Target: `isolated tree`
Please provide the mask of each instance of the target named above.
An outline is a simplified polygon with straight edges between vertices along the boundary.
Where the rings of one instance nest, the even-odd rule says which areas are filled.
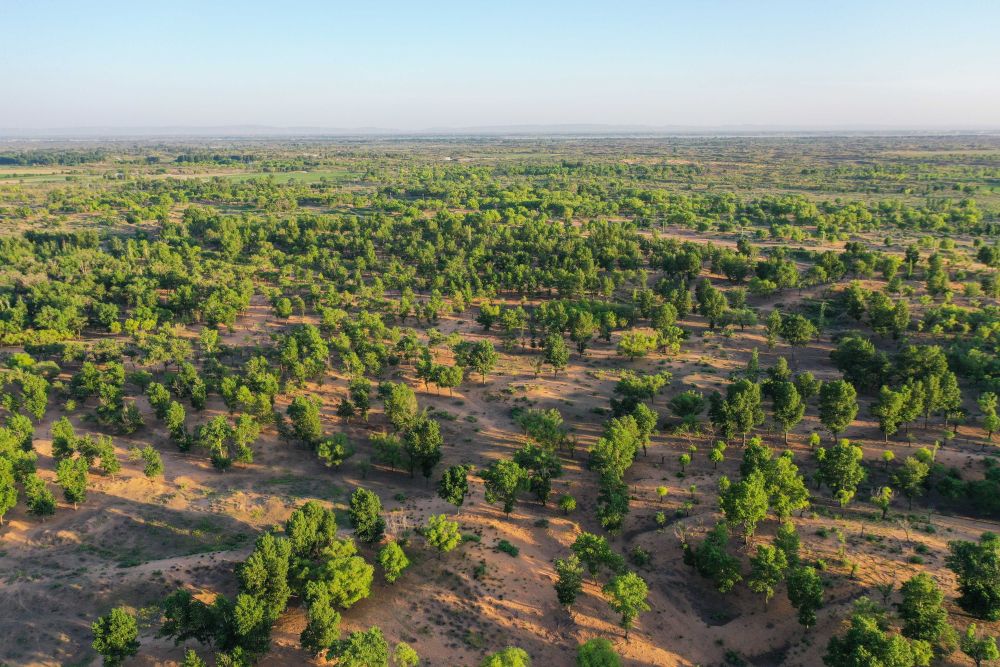
[[[528,653],[522,649],[514,647],[509,647],[497,652],[486,656],[480,664],[480,667],[531,667],[531,659]]]
[[[193,649],[188,649],[185,654],[180,667],[207,667],[207,665],[197,654]]]
[[[976,667],[981,667],[985,663],[1000,660],[1000,649],[998,649],[995,638],[991,636],[978,636],[976,623],[972,623],[968,627],[965,634],[960,641],[960,647],[963,653],[975,662]]]
[[[779,310],[775,309],[770,312],[765,322],[766,337],[768,349],[773,349],[780,335],[782,327],[783,319]]]
[[[424,415],[414,418],[405,433],[403,439],[404,450],[408,456],[410,476],[412,477],[416,468],[419,467],[424,477],[429,479],[435,467],[442,458],[441,447],[443,443],[439,422]]]
[[[577,597],[582,590],[584,570],[583,565],[576,554],[572,554],[566,559],[556,559],[555,568],[557,579],[554,585],[559,603],[568,608],[574,603]]]
[[[420,663],[420,657],[416,650],[405,642],[398,642],[393,652],[393,662],[396,667],[417,667]]]
[[[884,435],[886,443],[889,437],[897,432],[902,421],[906,399],[906,394],[901,391],[894,391],[883,385],[880,391],[877,401],[871,405],[871,412],[878,420],[880,429]]]
[[[518,493],[527,487],[529,478],[528,472],[513,460],[501,459],[491,464],[482,474],[484,482],[486,502],[491,503],[502,502],[504,513],[510,515],[516,503]]]
[[[745,379],[739,379],[727,387],[727,394],[724,399],[716,392],[711,397],[711,407],[709,413],[713,423],[720,429],[726,438],[730,438],[736,435],[741,435],[745,445],[747,434],[762,423],[765,417],[764,413],[761,407],[761,394],[760,385]]]
[[[3,518],[6,513],[16,505],[18,497],[13,464],[6,458],[0,456],[0,526],[3,526]]]
[[[985,392],[976,400],[979,406],[983,416],[983,429],[986,431],[988,440],[992,441],[993,434],[1000,429],[1000,418],[997,414],[998,396],[992,392]]]
[[[93,639],[92,648],[103,657],[103,664],[107,667],[116,667],[124,662],[128,658],[137,654],[139,648],[138,635],[138,626],[135,617],[122,607],[112,609],[108,615],[100,617],[92,625]]]
[[[614,573],[620,573],[624,571],[624,559],[612,549],[605,537],[585,532],[581,532],[570,547],[574,553],[587,568],[592,576],[596,575],[601,568],[607,568]]]
[[[569,350],[562,336],[558,334],[550,334],[545,341],[543,352],[543,356],[544,362],[552,367],[554,375],[566,367],[569,361]]]
[[[347,639],[337,641],[327,654],[328,658],[337,657],[337,665],[343,667],[389,667],[389,647],[379,627],[373,625],[369,630],[352,632]]]
[[[440,514],[429,517],[427,525],[424,529],[423,534],[429,545],[436,549],[441,554],[446,553],[457,547],[461,540],[461,536],[457,522],[447,520],[446,515]]]
[[[390,540],[379,552],[377,558],[379,565],[382,567],[385,580],[389,583],[393,583],[400,577],[402,573],[411,563],[402,548],[395,540]]]
[[[849,628],[843,636],[834,636],[829,641],[822,661],[828,667],[855,667],[859,665],[890,665],[902,667],[928,666],[932,655],[931,647],[925,642],[919,640],[909,641],[902,636],[890,634],[884,617],[871,609],[871,603],[863,597],[856,605],[855,612],[852,616]]]
[[[960,595],[957,602],[961,608],[976,618],[992,621],[1000,620],[1000,537],[993,533],[985,532],[977,543],[966,541],[953,541],[948,544],[950,552],[946,559],[946,564],[957,576]]]
[[[793,522],[785,520],[778,528],[773,543],[773,545],[784,553],[786,561],[790,567],[796,567],[799,563],[799,559],[800,540]]]
[[[907,457],[904,461],[903,465],[893,476],[894,483],[908,501],[908,507],[912,509],[913,500],[924,494],[925,486],[930,470],[930,466],[914,457]]]
[[[943,639],[951,637],[952,641],[954,632],[948,622],[948,614],[942,605],[944,597],[937,584],[927,573],[919,573],[901,585],[900,591],[902,598],[899,608],[899,616],[903,623],[901,633],[907,638],[925,641],[932,645],[936,645]]]
[[[317,656],[335,645],[341,633],[341,614],[336,610],[328,587],[322,585],[318,582],[308,582],[306,586],[307,618],[307,625],[300,634],[300,642],[303,648],[313,656]]]
[[[862,463],[863,457],[863,451],[845,439],[841,439],[835,446],[828,450],[820,448],[816,453],[819,464],[817,475],[818,480],[829,487],[842,506],[846,506],[853,498],[861,481],[866,477],[866,471]]]
[[[712,579],[717,590],[721,593],[729,592],[738,583],[742,580],[740,561],[728,553],[729,529],[725,521],[720,521],[706,536],[700,545],[694,548],[685,542],[683,546],[685,563],[694,566],[701,576]]]
[[[381,517],[382,507],[381,500],[375,492],[362,488],[357,488],[353,493],[351,497],[348,515],[352,525],[355,529],[355,535],[361,541],[367,543],[375,543],[381,540],[385,530],[385,520]]]
[[[882,520],[885,520],[894,495],[893,490],[887,486],[882,486],[872,492],[870,499],[872,503],[879,507],[882,513],[881,516]]]
[[[759,545],[754,556],[750,559],[751,573],[747,580],[747,585],[752,591],[763,595],[765,608],[775,592],[775,588],[783,579],[788,566],[787,558],[782,550],[770,545]]]
[[[698,417],[704,412],[706,403],[705,399],[702,393],[694,390],[688,390],[676,395],[668,402],[668,407],[674,415],[680,418],[685,425],[692,426],[698,422]]]
[[[823,595],[823,586],[821,580],[812,567],[803,566],[793,568],[789,573],[787,580],[787,591],[789,600],[792,606],[797,610],[799,623],[808,629],[817,623],[816,612],[822,607]]]
[[[86,495],[88,479],[88,468],[85,458],[63,458],[56,467],[57,481],[62,489],[67,502],[73,504],[74,508],[86,500]]]
[[[447,468],[438,483],[437,491],[440,498],[460,508],[469,492],[468,477],[469,470],[469,466],[463,465],[455,465]]]
[[[493,370],[499,360],[499,355],[491,342],[486,339],[475,344],[470,350],[468,357],[462,365],[467,365],[482,375],[482,383],[485,384],[487,374]]]
[[[594,637],[578,647],[576,659],[576,667],[621,667],[621,660],[610,641],[604,638]]]
[[[852,423],[858,411],[857,396],[855,389],[851,384],[843,380],[835,380],[824,383],[820,389],[819,408],[819,417],[822,424],[830,431],[834,438]]]
[[[417,405],[416,396],[412,389],[404,383],[390,383],[382,386],[387,387],[384,397],[384,412],[390,423],[396,431],[403,431],[417,415]]]
[[[780,426],[784,435],[784,440],[787,445],[788,431],[800,422],[805,412],[805,406],[794,384],[790,382],[781,382],[775,384],[772,389],[775,422]]]
[[[609,606],[621,616],[620,625],[625,630],[626,640],[628,639],[629,631],[639,613],[650,610],[647,600],[648,596],[648,587],[645,581],[635,573],[629,572],[613,578],[602,590],[608,600]]]
[[[814,324],[803,316],[796,314],[792,314],[783,317],[781,324],[779,333],[781,337],[786,343],[792,347],[793,361],[794,362],[794,352],[795,348],[807,345],[817,336],[817,330]]]
[[[767,482],[763,472],[756,470],[743,479],[736,483],[730,484],[726,477],[720,485],[720,506],[728,523],[741,528],[747,545],[751,544],[758,523],[766,517],[768,506],[768,496]]]
[[[24,485],[26,504],[29,513],[35,516],[43,517],[54,514],[56,507],[55,497],[48,488],[44,480],[37,475],[38,474],[33,472],[25,478]]]
[[[319,409],[320,405],[319,398],[308,396],[296,396],[289,405],[287,412],[290,420],[295,437],[306,444],[313,445],[322,438],[322,427]]]

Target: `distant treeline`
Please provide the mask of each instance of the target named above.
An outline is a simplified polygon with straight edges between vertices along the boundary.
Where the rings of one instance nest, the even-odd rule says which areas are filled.
[[[40,150],[38,151],[27,151],[12,153],[0,153],[0,165],[35,166],[61,165],[70,166],[103,161],[106,157],[106,153],[100,150],[68,151]]]

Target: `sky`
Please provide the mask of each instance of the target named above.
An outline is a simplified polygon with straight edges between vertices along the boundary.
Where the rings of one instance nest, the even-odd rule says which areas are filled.
[[[256,0],[0,0],[0,129],[267,126],[271,127],[380,128],[408,131],[535,125],[596,125],[703,128],[731,126],[798,128],[1000,128],[1000,2],[993,0],[718,0],[500,1]]]

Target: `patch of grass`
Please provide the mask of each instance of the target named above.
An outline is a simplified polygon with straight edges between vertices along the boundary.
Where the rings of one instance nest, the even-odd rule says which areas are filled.
[[[503,539],[497,544],[496,549],[499,551],[506,553],[512,557],[517,557],[520,551],[518,547],[512,544],[508,540]]]

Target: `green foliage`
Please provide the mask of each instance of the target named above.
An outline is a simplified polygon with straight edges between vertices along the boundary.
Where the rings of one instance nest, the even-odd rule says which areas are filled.
[[[603,638],[593,638],[582,644],[577,648],[576,663],[576,667],[621,667],[621,660],[610,641]]]
[[[982,535],[978,543],[966,541],[953,541],[948,544],[950,552],[946,560],[947,566],[955,573],[958,580],[960,595],[957,602],[961,608],[976,618],[993,621],[1000,619],[1000,539],[995,534],[987,532]]]
[[[381,540],[385,529],[385,520],[381,517],[382,507],[380,498],[374,492],[358,487],[351,496],[349,511],[349,517],[357,538],[363,542],[370,543],[375,543]]]
[[[609,606],[621,616],[620,624],[626,631],[626,637],[638,614],[651,609],[647,602],[648,592],[648,587],[645,581],[635,573],[629,572],[615,577],[601,590],[608,599]]]
[[[830,640],[822,660],[827,667],[853,667],[860,664],[882,665],[904,667],[920,667],[929,665],[932,654],[930,646],[921,640],[908,640],[901,636],[889,633],[884,617],[864,604],[868,601],[863,598],[856,605],[856,610],[851,619],[849,628],[843,636],[834,636]]]
[[[109,614],[100,618],[92,624],[93,641],[91,646],[103,657],[103,662],[106,667],[116,667],[124,662],[128,658],[137,654],[139,647],[137,622],[134,616],[121,606],[111,610]]]
[[[487,656],[483,660],[480,664],[480,667],[531,667],[531,659],[527,652],[522,649],[514,647],[509,647]]]
[[[444,514],[430,516],[427,524],[422,531],[428,544],[442,554],[453,550],[461,541],[461,536],[457,522],[449,521]]]
[[[379,552],[377,558],[379,565],[382,567],[385,580],[389,583],[393,583],[400,577],[402,573],[410,564],[410,562],[402,548],[396,541],[390,540]]]

